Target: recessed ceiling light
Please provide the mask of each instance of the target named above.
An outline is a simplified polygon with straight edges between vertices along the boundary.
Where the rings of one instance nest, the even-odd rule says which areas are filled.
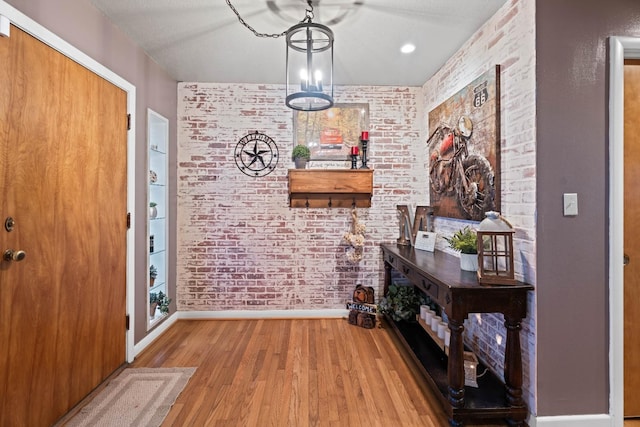
[[[401,47],[401,52],[406,54],[411,53],[414,51],[415,51],[416,47],[414,44],[408,43]]]

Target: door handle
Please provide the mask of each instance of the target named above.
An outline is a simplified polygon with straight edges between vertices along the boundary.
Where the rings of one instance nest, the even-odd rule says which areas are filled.
[[[629,264],[630,260],[629,256],[626,254],[624,254],[623,259],[623,265],[625,266]]]
[[[15,251],[13,249],[9,249],[4,252],[3,257],[5,261],[14,261],[18,262],[23,260],[26,256],[26,252],[21,250]]]

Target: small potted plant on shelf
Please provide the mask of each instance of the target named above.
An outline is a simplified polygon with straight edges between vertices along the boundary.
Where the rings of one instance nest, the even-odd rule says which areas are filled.
[[[414,321],[417,313],[419,313],[419,309],[421,302],[420,296],[416,294],[413,286],[403,286],[394,284],[389,286],[387,294],[380,299],[378,306],[379,311],[390,316],[395,321]]]
[[[467,271],[477,271],[478,267],[478,261],[477,236],[475,231],[468,226],[465,226],[464,228],[456,232],[449,238],[445,237],[445,239],[449,244],[451,248],[461,253],[460,262],[461,269]]]
[[[157,216],[157,203],[155,202],[150,202],[149,205],[150,209],[149,214],[150,219],[155,219]]]
[[[165,294],[161,291],[158,294],[158,307],[161,313],[164,314],[168,314],[169,310],[169,306],[171,302],[171,299]]]
[[[150,293],[149,296],[150,309],[149,312],[150,317],[154,318],[156,309],[159,309],[161,314],[168,314],[169,310],[169,306],[171,302],[171,299],[161,291],[156,293],[154,292]]]
[[[153,292],[149,294],[149,302],[150,306],[149,311],[149,315],[152,319],[155,315],[155,312],[158,305],[158,293]]]
[[[304,145],[300,144],[295,146],[292,153],[292,157],[295,163],[296,169],[305,169],[307,161],[310,159],[310,149]]]
[[[157,278],[158,272],[157,268],[153,265],[151,265],[149,270],[150,278],[150,287],[154,286],[155,279]]]

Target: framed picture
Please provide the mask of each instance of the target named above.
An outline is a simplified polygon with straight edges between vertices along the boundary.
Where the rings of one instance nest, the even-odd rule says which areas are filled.
[[[359,145],[361,132],[369,130],[369,103],[341,103],[326,110],[309,112],[295,110],[293,114],[294,146],[298,144],[306,145],[311,150],[311,160],[348,160],[351,151],[351,147]]]
[[[500,211],[500,66],[496,65],[469,84],[457,93],[429,112],[429,136],[427,143],[429,158],[430,205],[434,208],[438,216],[481,221],[487,211]]]

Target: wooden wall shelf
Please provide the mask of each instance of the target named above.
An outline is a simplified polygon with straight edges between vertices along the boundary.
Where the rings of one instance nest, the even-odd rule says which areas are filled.
[[[373,170],[369,169],[290,169],[288,174],[289,182],[289,207],[323,208],[338,207],[346,208],[354,207],[371,207],[371,199],[373,192]]]

